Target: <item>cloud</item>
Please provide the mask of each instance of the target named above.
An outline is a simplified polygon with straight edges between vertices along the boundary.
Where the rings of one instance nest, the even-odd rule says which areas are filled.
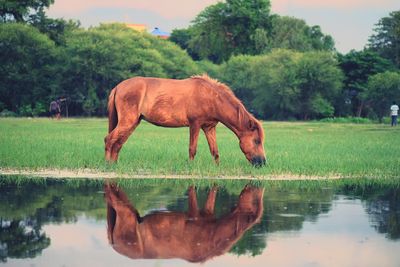
[[[158,27],[165,31],[169,32],[176,28],[185,28],[190,22],[190,18],[182,18],[178,17],[174,18],[166,18],[154,12],[148,10],[127,8],[97,8],[91,8],[65,16],[64,18],[71,19],[75,19],[80,21],[84,27],[95,26],[99,25],[101,23],[134,23],[145,24],[149,31],[155,27]],[[52,17],[61,17],[56,15],[52,14]]]
[[[53,16],[61,14],[67,14],[70,16],[76,13],[81,13],[93,8],[105,8],[103,9],[112,8],[133,9],[150,11],[158,14],[166,18],[174,18],[179,17],[191,19],[207,6],[211,5],[218,2],[217,0],[204,0],[200,1],[196,0],[148,0],[144,1],[134,0],[116,0],[112,1],[104,0],[58,0],[49,8],[49,14]]]
[[[272,0],[272,10],[277,13],[284,12],[291,8],[302,7],[314,9],[317,8],[322,8],[327,9],[327,8],[348,10],[351,9],[360,9],[379,8],[383,8],[387,6],[398,6],[398,0]]]

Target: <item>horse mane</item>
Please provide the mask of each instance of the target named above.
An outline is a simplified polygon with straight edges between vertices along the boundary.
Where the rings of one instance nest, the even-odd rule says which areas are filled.
[[[241,123],[243,119],[247,119],[244,117],[247,117],[245,113],[248,113],[243,104],[235,95],[231,89],[225,84],[217,80],[210,77],[206,74],[201,74],[203,75],[195,75],[190,78],[202,80],[204,82],[208,85],[207,88],[213,90],[217,91],[219,93],[227,100],[237,109],[238,109],[238,115],[240,123]],[[242,111],[246,111],[247,112],[242,112]],[[244,114],[239,114],[242,113]]]
[[[233,99],[229,99],[232,101],[236,103],[234,104],[238,104],[243,106],[242,102],[236,97],[231,89],[225,84],[221,82],[216,79],[210,77],[206,74],[201,74],[203,75],[195,75],[190,78],[197,79],[198,79],[202,80],[212,86],[210,87],[218,91],[226,94],[230,96]]]
[[[208,84],[210,88],[219,92],[224,96],[226,100],[230,101],[233,106],[238,110],[238,120],[240,125],[244,125],[244,124],[249,122],[250,120],[256,122],[260,137],[264,140],[264,134],[261,123],[250,113],[247,110],[243,104],[235,95],[231,89],[225,84],[221,82],[216,79],[209,77],[206,73],[201,75],[195,75],[190,77],[193,79],[198,79]]]

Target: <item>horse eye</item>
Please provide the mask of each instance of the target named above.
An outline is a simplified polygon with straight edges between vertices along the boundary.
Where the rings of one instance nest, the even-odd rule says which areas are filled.
[[[262,144],[261,143],[260,139],[255,139],[254,142],[256,145]]]

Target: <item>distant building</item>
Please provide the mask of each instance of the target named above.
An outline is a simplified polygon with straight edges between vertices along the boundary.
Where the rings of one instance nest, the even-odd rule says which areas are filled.
[[[146,32],[147,30],[147,26],[144,24],[124,24],[129,28],[130,28],[139,32]]]
[[[162,39],[168,39],[170,37],[170,33],[163,31],[156,27],[151,33],[152,35]]]
[[[167,39],[170,37],[170,33],[163,31],[157,27],[156,27],[149,33],[152,35],[159,38],[163,39]],[[139,24],[127,23],[124,25],[129,28],[139,32],[148,32],[147,26],[144,24]]]

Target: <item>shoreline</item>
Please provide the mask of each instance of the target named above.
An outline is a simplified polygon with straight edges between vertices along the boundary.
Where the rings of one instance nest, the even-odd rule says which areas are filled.
[[[0,176],[15,176],[17,175],[38,178],[73,179],[149,179],[199,179],[212,180],[216,179],[221,180],[253,180],[286,181],[315,180],[332,180],[362,178],[360,177],[332,175],[327,175],[326,176],[310,175],[280,174],[260,176],[242,175],[237,176],[227,175],[214,176],[185,174],[128,174],[124,173],[122,174],[115,172],[101,172],[90,169],[73,170],[65,169],[40,169],[36,170],[5,168],[0,168]]]

